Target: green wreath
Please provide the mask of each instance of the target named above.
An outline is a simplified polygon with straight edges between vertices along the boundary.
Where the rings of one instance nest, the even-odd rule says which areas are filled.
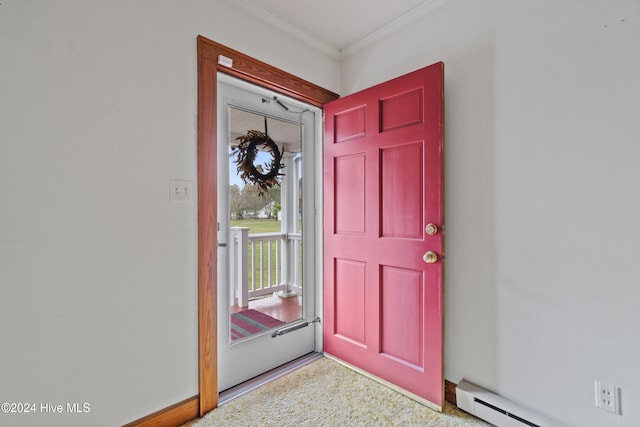
[[[267,135],[259,131],[253,130],[249,130],[246,135],[235,138],[241,142],[233,151],[238,153],[235,162],[237,166],[237,171],[241,179],[247,184],[257,185],[259,188],[259,194],[263,195],[271,188],[280,184],[280,176],[284,175],[279,171],[286,166],[281,163],[282,154],[274,141]],[[256,166],[255,161],[258,149],[271,154],[272,159],[263,165]]]

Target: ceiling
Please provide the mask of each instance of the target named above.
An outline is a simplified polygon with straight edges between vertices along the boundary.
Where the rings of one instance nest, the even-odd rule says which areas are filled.
[[[226,0],[241,7],[311,45],[340,60],[368,44],[405,25],[409,22],[431,11],[449,0],[281,0]]]
[[[301,146],[301,126],[299,125],[269,117],[249,112],[234,108],[230,108],[230,144],[233,148],[240,142],[235,139],[247,134],[248,130],[257,130],[264,133],[266,128],[267,134],[279,147],[282,150],[293,153],[300,152]]]

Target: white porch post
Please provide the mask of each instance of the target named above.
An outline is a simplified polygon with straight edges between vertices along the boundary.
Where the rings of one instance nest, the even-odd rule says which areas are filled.
[[[249,227],[233,227],[229,229],[231,235],[229,240],[233,246],[230,251],[231,258],[230,261],[230,291],[231,299],[230,304],[233,305],[237,304],[240,307],[248,307],[248,259]]]
[[[295,230],[297,203],[296,193],[298,184],[297,171],[293,161],[294,153],[285,152],[282,157],[282,162],[285,166],[284,171],[285,174],[281,183],[281,232],[284,236],[282,243],[281,269],[282,275],[281,280],[284,287],[278,294],[281,297],[286,298],[297,295],[295,292],[289,290],[289,285],[293,277],[293,269],[294,263],[293,256],[295,252],[291,242],[287,235]]]
[[[302,189],[299,183],[302,178],[300,173],[302,170],[302,157],[299,156],[294,159],[295,181],[292,209],[294,220],[292,226],[291,232],[295,233],[296,237],[294,240],[289,236],[288,240],[291,246],[291,282],[299,289],[301,285],[300,258],[301,244],[300,239],[302,235],[302,228],[300,222],[302,218],[301,195],[300,193]]]

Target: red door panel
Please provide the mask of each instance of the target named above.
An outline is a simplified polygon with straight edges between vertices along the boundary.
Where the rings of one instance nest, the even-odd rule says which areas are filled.
[[[443,64],[439,63],[335,101],[325,106],[324,174],[325,178],[324,293],[325,314],[324,341],[325,352],[394,384],[442,408],[443,402],[443,334],[442,267],[443,173],[442,169],[443,129]],[[434,263],[424,263],[423,253],[434,251],[439,257]],[[435,224],[438,231],[434,234],[425,232],[428,224]]]
[[[423,324],[421,304],[422,296],[422,284],[423,280],[421,271],[411,270],[390,266],[382,266],[380,291],[381,309],[381,316],[380,320],[381,330],[380,354],[412,367],[417,370],[421,370],[423,358],[422,349]],[[415,325],[418,327],[403,327],[403,325]]]
[[[334,198],[336,207],[335,214],[335,233],[340,234],[347,234],[352,233],[361,234],[365,232],[365,188],[366,181],[365,170],[365,157],[364,153],[357,153],[352,155],[339,157],[334,158],[334,173],[336,178],[336,182],[343,182],[344,184],[334,186]]]
[[[398,146],[381,149],[380,170],[381,192],[380,196],[382,223],[381,236],[391,238],[409,238],[420,239],[423,233],[422,226],[422,213],[424,209],[421,184],[423,175],[422,152],[422,141]],[[410,185],[403,185],[403,183],[413,183]]]
[[[334,299],[335,303],[334,324],[334,334],[341,339],[348,341],[356,345],[362,346],[366,346],[365,331],[366,327],[365,310],[365,263],[340,259],[335,259]]]

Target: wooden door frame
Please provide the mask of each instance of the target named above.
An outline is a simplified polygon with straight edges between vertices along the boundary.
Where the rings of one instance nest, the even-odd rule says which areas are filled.
[[[199,411],[200,417],[218,406],[217,352],[217,154],[217,72],[219,71],[283,94],[321,108],[326,103],[338,98],[336,94],[265,63],[201,36],[197,36],[198,75],[198,158],[197,162],[198,202],[198,303]],[[218,64],[221,56],[231,60],[232,67]]]

